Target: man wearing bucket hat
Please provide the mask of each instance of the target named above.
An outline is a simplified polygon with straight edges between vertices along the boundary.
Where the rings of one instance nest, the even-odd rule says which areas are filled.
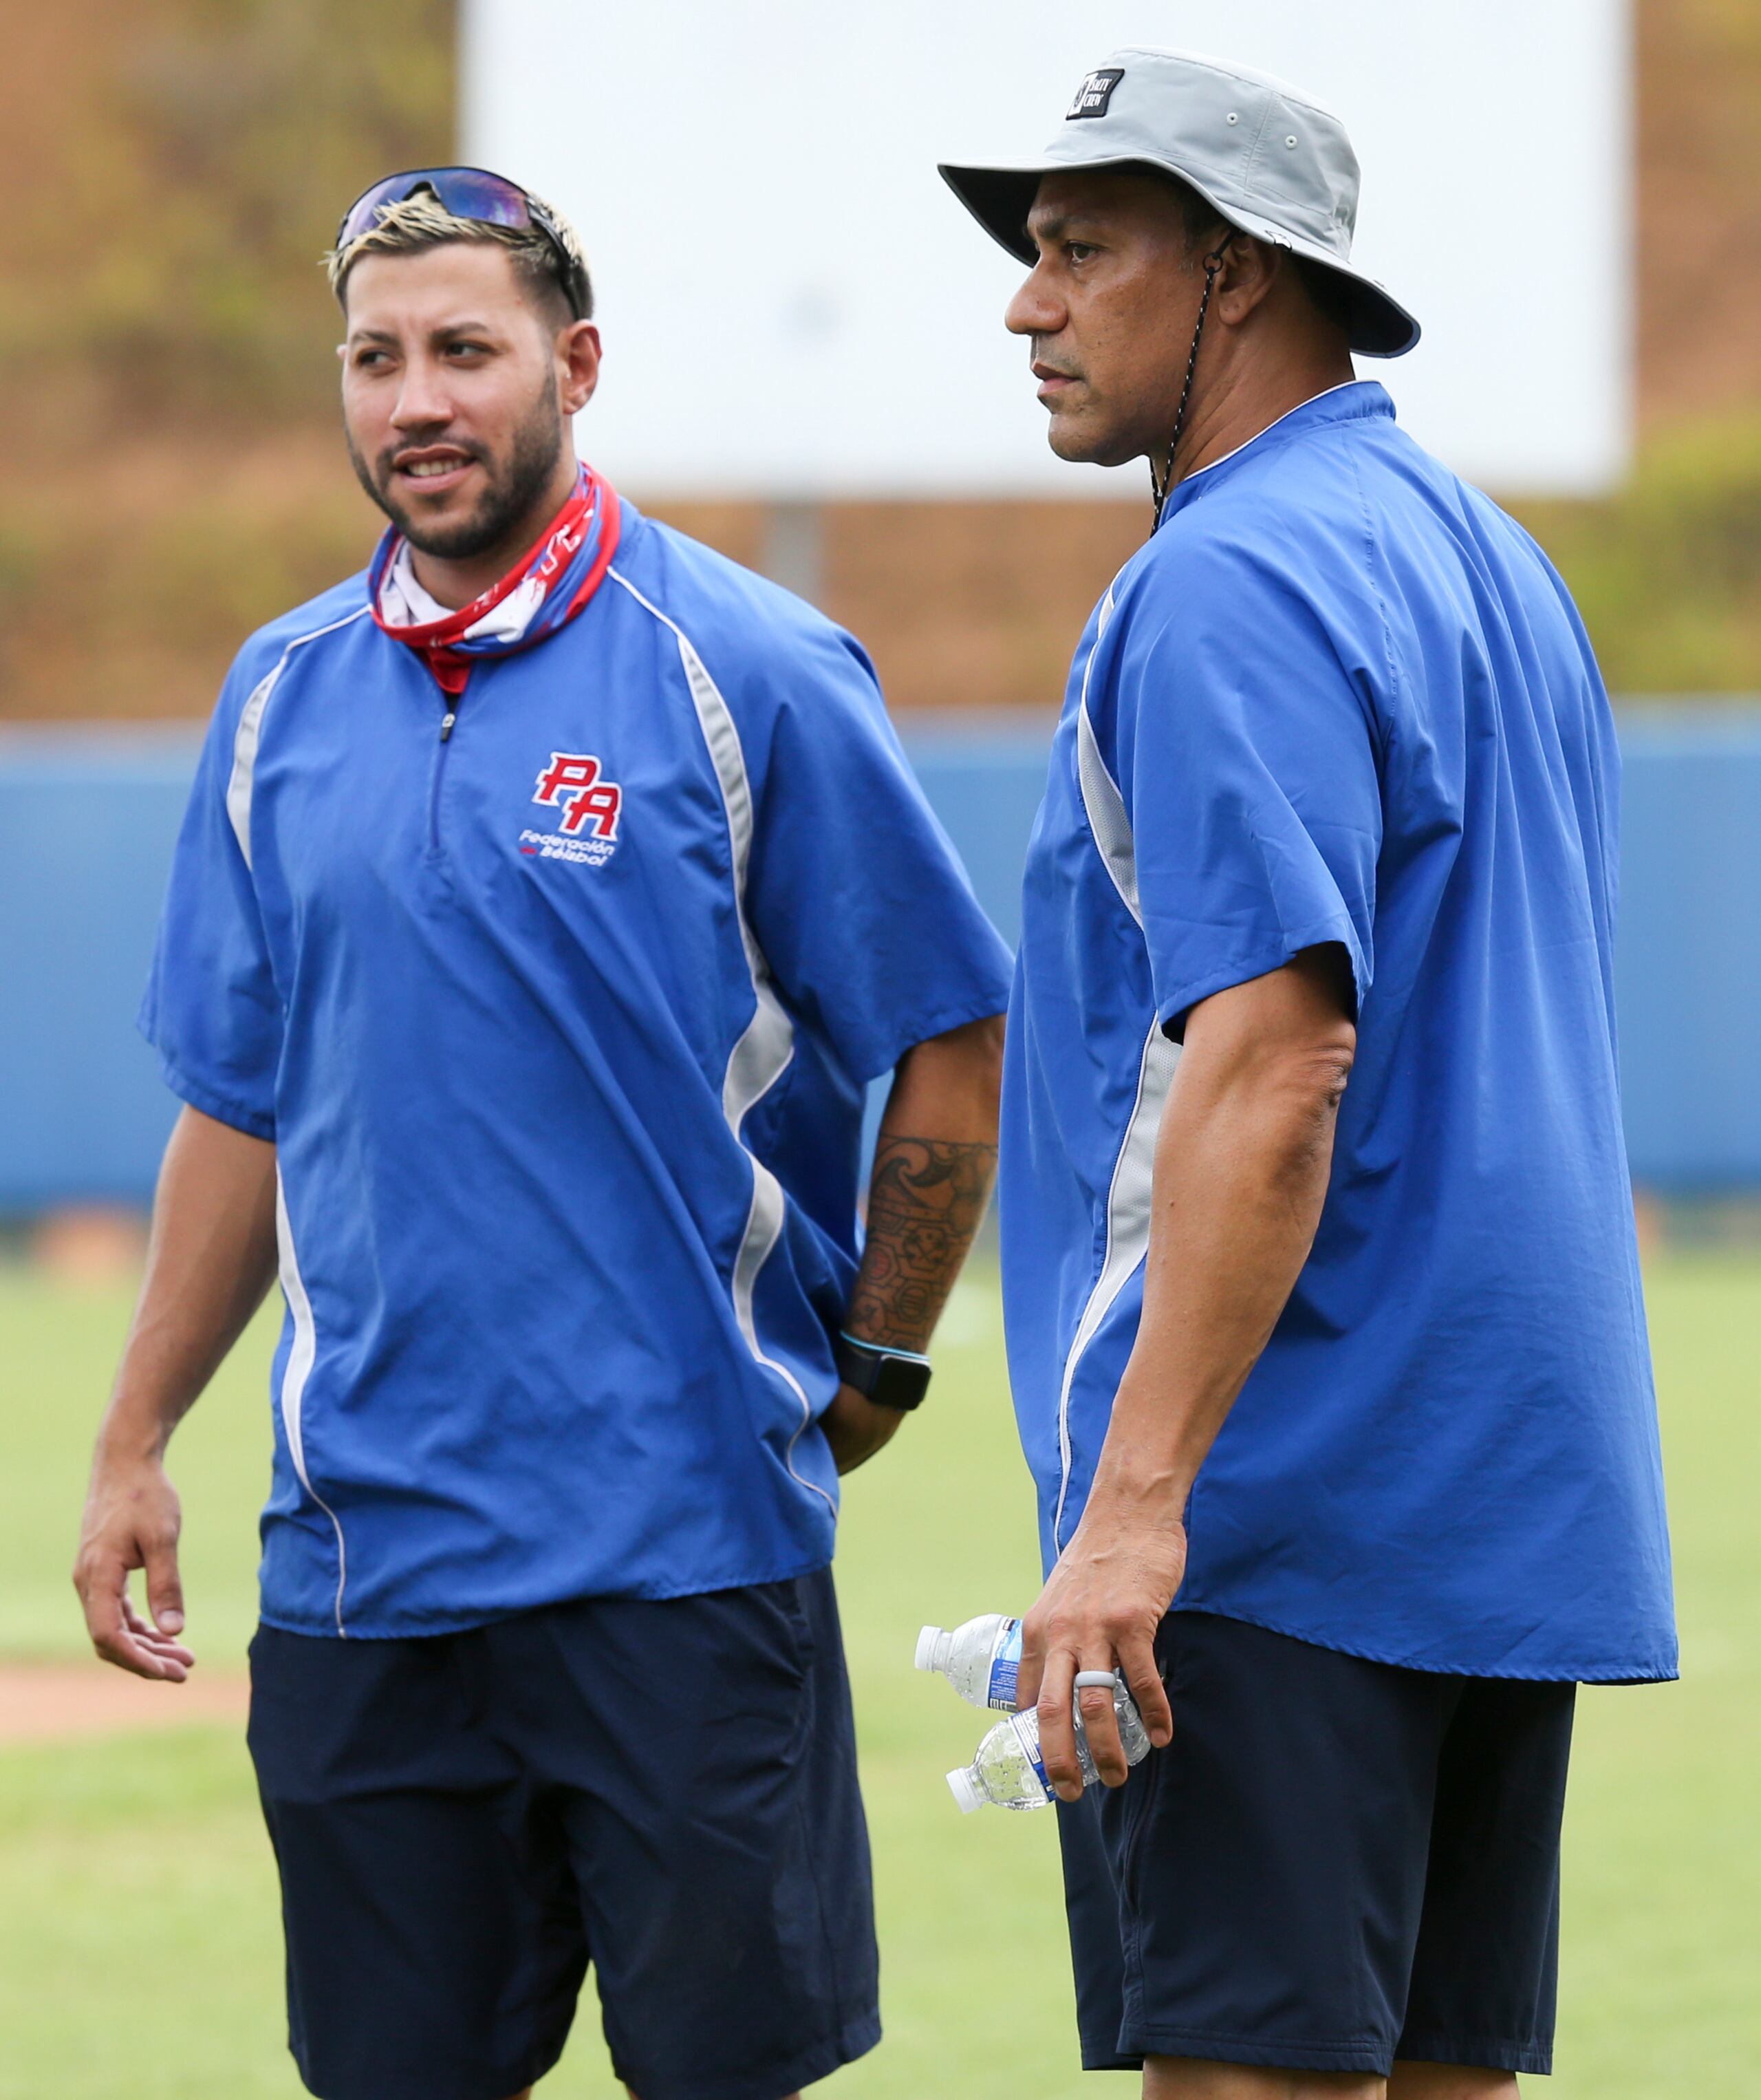
[[[1006,318],[1025,338],[1061,457],[1151,465],[1156,529],[1106,593],[1079,646],[1029,858],[1006,1070],[1001,1197],[1011,1378],[1040,1502],[1047,1585],[1026,1622],[1020,1693],[1037,1705],[1060,1817],[1084,2063],[1144,2069],[1147,2095],[1495,2100],[1552,2062],[1561,1817],[1575,1683],[1669,1679],[1676,1660],[1655,1414],[1617,1094],[1610,979],[1618,761],[1607,699],[1580,622],[1557,575],[1514,523],[1401,434],[1385,390],[1355,377],[1350,355],[1399,355],[1419,339],[1411,315],[1350,259],[1358,169],[1339,121],[1275,80],[1178,52],[1127,48],[1084,78],[1050,148],[1024,162],[943,168],[974,216],[1031,268]],[[1128,1775],[1106,1687],[1116,1665],[1133,1686],[1157,1749]],[[1073,1712],[1107,1786],[1081,1793]]]

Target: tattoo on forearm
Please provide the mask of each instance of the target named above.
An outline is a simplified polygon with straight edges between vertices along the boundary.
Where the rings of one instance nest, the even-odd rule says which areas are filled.
[[[882,1135],[869,1185],[865,1253],[845,1323],[850,1333],[859,1339],[907,1350],[923,1349],[984,1215],[997,1162],[995,1146]]]

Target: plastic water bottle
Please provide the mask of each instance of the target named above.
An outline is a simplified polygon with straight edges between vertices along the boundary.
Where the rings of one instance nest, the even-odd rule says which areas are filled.
[[[971,1766],[948,1773],[948,1783],[962,1812],[971,1812],[988,1803],[1016,1811],[1044,1807],[1056,1799],[1047,1780],[1041,1754],[1037,1714],[1031,1710],[1008,1715],[985,1734]],[[1136,1706],[1122,1680],[1115,1679],[1114,1706],[1127,1763],[1134,1767],[1148,1754],[1151,1745]],[[1080,1716],[1074,1725],[1077,1759],[1085,1788],[1095,1784],[1098,1777]]]
[[[1007,1713],[1015,1710],[1021,1646],[1021,1621],[993,1612],[974,1617],[953,1630],[926,1626],[919,1634],[915,1654],[916,1669],[942,1674],[962,1697],[972,1705]]]

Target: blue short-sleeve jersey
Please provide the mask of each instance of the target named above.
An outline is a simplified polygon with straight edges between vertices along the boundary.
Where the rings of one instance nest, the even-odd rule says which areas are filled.
[[[1140,1315],[1154,1141],[1186,1015],[1197,1002],[1329,943],[1350,960],[1358,1039],[1319,1235],[1286,1309],[1200,1473],[1189,1508],[1191,1566],[1178,1602],[1391,1663],[1475,1674],[1614,1681],[1672,1676],[1676,1657],[1655,1411],[1618,1105],[1611,980],[1618,765],[1609,708],[1582,626],[1556,573],[1512,520],[1404,438],[1381,387],[1358,382],[1318,397],[1173,492],[1160,528],[1111,588],[1081,642],[1029,857],[1006,1065],[1001,1197],[1010,1370],[1050,1564],[1079,1520]]]
[[[1008,958],[909,773],[861,651],[816,612],[626,505],[613,567],[579,615],[536,646],[477,662],[445,742],[442,697],[422,660],[376,625],[359,577],[255,636],[229,677],[206,744],[178,849],[142,1024],[175,1092],[205,1113],[277,1145],[285,1323],[274,1370],[277,1453],[263,1530],[263,1615],[294,1631],[385,1636],[453,1629],[576,1595],[667,1596],[785,1577],[830,1559],[838,1484],[818,1418],[836,1387],[831,1348],[859,1259],[858,1185],[864,1088],[918,1042],[1003,1008]]]

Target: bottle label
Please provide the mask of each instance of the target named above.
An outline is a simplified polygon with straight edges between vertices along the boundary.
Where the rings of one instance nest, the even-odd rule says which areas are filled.
[[[1022,1629],[1020,1621],[1010,1621],[992,1661],[986,1704],[990,1710],[1007,1712],[1015,1710],[1021,1651]]]
[[[1048,1780],[1041,1758],[1037,1722],[1033,1715],[1010,1715],[1010,1724],[1023,1753],[1030,1765],[1047,1800],[1054,1801],[1057,1798]]]

